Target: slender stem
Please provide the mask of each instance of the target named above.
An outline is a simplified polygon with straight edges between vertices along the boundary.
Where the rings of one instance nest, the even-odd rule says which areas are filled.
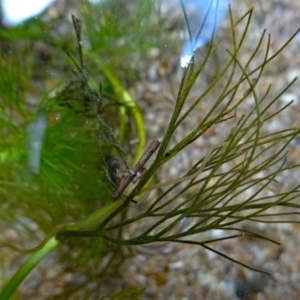
[[[112,85],[118,98],[122,101],[125,107],[129,109],[132,115],[136,127],[138,138],[139,144],[138,142],[138,147],[136,151],[134,159],[133,164],[136,164],[140,157],[143,155],[145,147],[146,141],[146,136],[143,118],[142,113],[135,100],[130,95],[127,90],[125,90],[121,84],[113,74],[107,68],[103,67],[101,70],[105,76],[109,81]],[[121,118],[124,118],[125,114],[124,113],[124,107],[120,109]],[[122,123],[124,121],[121,121],[121,125]]]
[[[26,277],[31,271],[31,270],[35,268],[40,261],[46,256],[58,245],[58,241],[53,237],[44,245],[44,247],[37,252],[31,255],[29,259],[20,267],[12,278],[11,278],[2,291],[0,295],[0,299],[3,300],[9,300],[17,288],[20,284]]]

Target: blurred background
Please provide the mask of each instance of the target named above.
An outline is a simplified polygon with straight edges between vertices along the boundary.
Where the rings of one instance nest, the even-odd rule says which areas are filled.
[[[109,70],[135,99],[143,114],[148,143],[163,136],[170,118],[183,71],[195,50],[199,57],[209,42],[214,22],[209,16],[198,38],[197,33],[209,7],[209,1],[183,0],[190,24],[192,39],[190,39],[179,0],[171,0],[33,1],[1,0],[0,33],[0,164],[0,238],[22,248],[32,248],[54,227],[64,222],[72,222],[83,218],[108,201],[112,188],[105,178],[99,153],[99,144],[105,156],[115,152],[107,136],[103,136],[93,112],[101,105],[101,116],[121,142],[129,162],[133,159],[136,147],[136,130],[130,115],[124,118],[125,133],[120,135],[119,106],[112,84],[102,70]],[[260,224],[256,230],[282,242],[280,246],[246,238],[219,243],[216,248],[240,261],[272,272],[270,277],[248,270],[197,246],[168,244],[143,246],[122,249],[100,240],[72,239],[55,250],[34,269],[20,287],[14,299],[175,299],[296,299],[300,292],[300,237],[298,224]],[[298,29],[300,22],[300,3],[289,0],[268,1],[256,0],[247,1],[227,0],[212,6],[211,16],[218,10],[216,40],[220,51],[215,54],[214,62],[202,76],[199,88],[208,85],[222,63],[225,49],[230,47],[229,3],[236,18],[254,7],[250,31],[244,46],[245,57],[250,54],[265,28],[271,36],[271,52],[279,48]],[[262,93],[271,82],[277,92],[284,88],[294,77],[299,76],[300,38],[299,33],[283,53],[267,68],[259,86]],[[179,176],[214,144],[222,140],[227,129],[221,126],[219,131],[209,131],[175,159],[172,165],[161,168],[164,180]],[[299,81],[278,99],[278,107],[294,100],[293,104],[277,119],[270,123],[269,132],[288,126],[299,127]],[[7,249],[1,249],[0,285],[5,284],[27,257]],[[82,53],[88,92],[82,93],[80,81],[73,71],[80,64],[75,33],[72,22],[72,14],[82,21]],[[179,142],[194,124],[205,115],[205,107],[201,107],[195,119],[191,118],[176,136]],[[299,140],[295,140],[291,146],[288,164],[299,162]],[[288,178],[283,178],[282,190],[298,181],[299,175],[296,171]],[[209,236],[221,237],[222,232],[212,231]],[[207,101],[213,101],[216,95],[212,92]],[[142,230],[137,226],[129,229],[133,232]],[[87,105],[83,98],[94,99]],[[147,227],[149,222],[138,225]]]

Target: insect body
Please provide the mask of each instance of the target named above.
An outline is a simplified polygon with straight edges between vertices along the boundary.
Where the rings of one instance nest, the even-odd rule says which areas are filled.
[[[112,196],[113,201],[119,198],[122,194],[128,185],[132,182],[134,183],[141,177],[145,170],[144,166],[160,145],[160,142],[161,141],[157,140],[152,142],[141,158],[136,165],[132,169],[125,172],[123,177],[120,182],[116,190]]]

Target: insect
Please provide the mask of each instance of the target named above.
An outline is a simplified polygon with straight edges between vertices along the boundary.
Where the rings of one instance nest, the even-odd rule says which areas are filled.
[[[160,145],[160,140],[155,140],[157,141],[153,141],[143,155],[135,166],[130,170],[125,171],[121,180],[116,190],[113,194],[112,196],[112,200],[114,201],[119,198],[127,187],[131,182],[136,183],[136,182],[143,174],[145,170],[144,166]]]

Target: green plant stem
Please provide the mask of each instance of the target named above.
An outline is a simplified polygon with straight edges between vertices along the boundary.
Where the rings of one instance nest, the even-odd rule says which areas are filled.
[[[103,222],[105,220],[122,205],[125,199],[126,198],[121,198],[117,201],[108,203],[101,208],[90,215],[86,218],[74,224],[66,225],[67,226],[62,225],[58,227],[61,229],[57,231],[57,237],[64,236],[63,232],[64,233],[68,231],[76,231],[80,232],[84,231],[87,232],[91,232],[98,228]]]
[[[134,158],[133,165],[135,165],[143,154],[145,149],[146,136],[142,114],[140,109],[135,101],[128,92],[129,91],[125,90],[121,84],[111,72],[107,68],[103,67],[101,70],[106,78],[107,78],[113,87],[117,97],[123,102],[124,106],[121,106],[120,111],[120,143],[123,139],[125,128],[125,124],[126,108],[129,108],[135,123],[138,139],[138,147]]]
[[[57,237],[78,236],[76,235],[82,236],[83,232],[85,233],[85,236],[94,236],[96,227],[104,221],[107,217],[110,214],[119,207],[122,203],[122,201],[116,201],[118,202],[113,202],[106,205],[89,216],[85,219],[75,224],[69,225],[60,225],[61,230],[58,231],[56,235],[50,238],[41,249],[34,253],[32,255],[18,270],[16,274],[12,277],[4,288],[0,296],[0,300],[4,300],[9,299],[16,289],[20,284],[26,277],[32,269],[36,267],[39,262],[53,249],[60,243],[56,238]]]
[[[35,253],[31,255],[31,256],[18,270],[15,274],[9,281],[2,291],[0,295],[0,299],[3,300],[10,299],[16,289],[20,284],[26,277],[32,269],[36,267],[39,262],[51,251],[58,245],[58,241],[53,237],[44,245],[44,247]]]

